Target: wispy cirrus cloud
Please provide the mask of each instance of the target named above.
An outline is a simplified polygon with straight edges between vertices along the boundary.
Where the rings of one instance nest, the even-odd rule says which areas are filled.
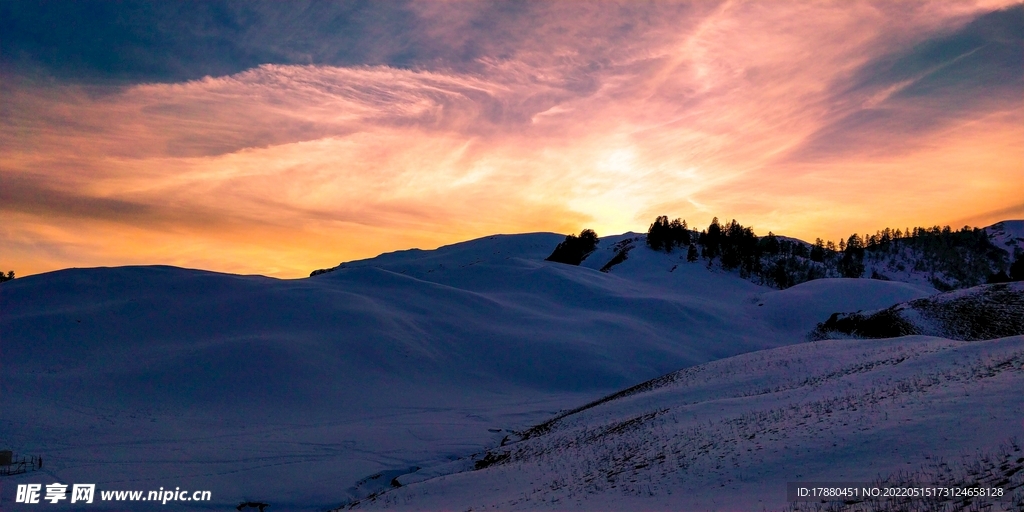
[[[831,103],[837,106],[831,120],[807,139],[793,157],[808,158],[905,152],[908,144],[927,144],[929,134],[943,130],[965,119],[975,119],[996,113],[1018,110],[1024,83],[1024,67],[1013,63],[1024,61],[1024,8],[1019,7],[983,15],[949,34],[942,34],[903,50],[879,57],[858,68],[853,76],[837,84]],[[895,137],[886,136],[895,132],[901,136]]]
[[[0,133],[0,207],[10,219],[0,232],[16,262],[34,271],[74,264],[161,263],[292,276],[344,260],[412,246],[428,247],[497,232],[644,229],[653,215],[668,213],[702,224],[717,214],[795,236],[837,236],[884,226],[951,221],[1018,205],[1024,176],[1019,143],[1024,137],[1019,91],[1024,75],[1020,22],[1024,8],[961,2],[900,4],[866,2],[781,5],[734,1],[717,3],[394,3],[376,8],[352,4],[254,5],[253,9],[290,10],[282,26],[309,27],[313,35],[342,25],[361,35],[352,43],[370,45],[399,29],[402,38],[375,48],[339,49],[340,34],[325,38],[313,65],[294,62],[317,38],[255,37],[284,29],[253,24],[209,29],[220,37],[271,63],[184,82],[101,83],[62,78],[48,82],[17,71],[0,75],[5,97]],[[188,69],[214,69],[222,55]]]

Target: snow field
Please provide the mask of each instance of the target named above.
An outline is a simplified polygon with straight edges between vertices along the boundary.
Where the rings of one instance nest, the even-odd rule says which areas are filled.
[[[266,501],[283,510],[324,510],[389,488],[392,479],[407,483],[436,476],[452,480],[489,472],[455,473],[477,465],[469,457],[511,435],[615,391],[676,370],[755,351],[802,343],[811,328],[835,311],[879,308],[935,293],[931,288],[892,282],[835,279],[816,281],[778,292],[672,254],[653,252],[639,241],[624,260],[606,273],[598,271],[615,255],[614,244],[637,235],[608,236],[580,268],[542,261],[562,238],[559,234],[497,235],[428,251],[402,251],[348,264],[309,279],[283,280],[164,267],[72,269],[13,280],[0,288],[0,410],[15,412],[0,415],[0,442],[20,454],[41,455],[48,461],[43,471],[0,480],[0,503],[10,507],[16,483],[96,483],[98,489],[150,489],[176,487],[213,491],[212,510],[246,501]],[[719,370],[737,380],[714,382],[726,389],[769,384],[724,364]],[[685,422],[689,416],[664,412],[635,424],[666,425],[667,418]],[[678,492],[674,484],[655,484],[650,493]],[[617,440],[628,429],[602,435]],[[639,409],[633,419],[656,411]]]
[[[802,344],[733,357],[677,372],[654,389],[610,401],[558,420],[548,431],[490,450],[491,458],[500,461],[483,468],[403,486],[359,504],[358,508],[512,510],[741,510],[786,508],[786,481],[867,481],[966,457],[977,451],[995,451],[1021,436],[1024,423],[1024,336],[980,342],[958,342],[939,338],[911,337],[888,340],[833,340]]]

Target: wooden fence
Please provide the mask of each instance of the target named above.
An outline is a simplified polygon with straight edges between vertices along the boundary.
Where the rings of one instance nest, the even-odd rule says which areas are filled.
[[[12,451],[0,451],[0,476],[7,476],[19,474],[37,470],[42,468],[42,458],[35,456],[27,457],[23,456],[19,458],[15,458]]]

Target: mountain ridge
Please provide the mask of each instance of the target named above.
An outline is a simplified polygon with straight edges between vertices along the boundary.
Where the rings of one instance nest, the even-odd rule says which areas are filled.
[[[857,276],[927,285],[944,291],[974,286],[994,277],[1001,272],[1005,275],[1009,264],[1024,257],[1024,220],[1005,220],[974,230],[984,233],[986,238],[1002,255],[974,254],[949,250],[937,256],[934,248],[926,247],[923,252],[912,244],[906,248],[889,247],[890,242],[878,243],[860,249],[856,259],[861,270]],[[816,245],[793,237],[771,234],[754,239],[763,241],[769,238],[804,248],[785,258],[768,258],[763,265],[780,267],[776,272],[786,276],[784,287],[826,277],[842,277],[825,262],[816,261],[811,251]],[[545,242],[555,244],[546,240],[562,236],[551,233],[530,233],[522,235],[495,235],[444,246],[432,251],[413,249],[384,253],[376,257],[342,263],[337,266],[312,271],[310,277],[355,266],[391,265],[397,262],[423,258],[429,259],[457,254],[469,244],[511,236],[530,236],[539,241],[543,237]],[[638,247],[647,245],[648,235],[632,232],[598,238],[596,248],[582,257],[579,266],[610,272]],[[976,267],[964,275],[963,269],[967,262],[945,268],[936,268],[935,259],[950,256],[965,258]],[[949,228],[915,228],[913,242],[919,232],[924,236],[951,236]],[[688,258],[684,247],[676,252],[678,263],[694,264],[696,260]],[[725,269],[723,263],[711,257],[706,263],[710,266]],[[774,281],[762,279],[757,284],[776,285]],[[892,245],[909,238],[895,239]],[[692,230],[693,240],[700,233]],[[993,260],[986,263],[980,263],[986,258]]]

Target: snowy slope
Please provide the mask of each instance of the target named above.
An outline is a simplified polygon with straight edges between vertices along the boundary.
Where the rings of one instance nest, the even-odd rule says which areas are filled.
[[[877,308],[931,294],[926,288],[878,282],[865,289],[844,280],[826,280],[809,288],[774,291],[639,244],[607,274],[599,258],[624,237],[606,239],[581,268],[542,261],[563,237],[551,233],[490,237],[429,251],[404,251],[344,265],[333,271],[307,279],[283,280],[163,267],[72,269],[14,280],[0,286],[0,443],[20,454],[44,456],[44,471],[0,480],[0,502],[8,506],[17,482],[92,482],[102,489],[152,489],[175,486],[213,491],[213,510],[248,500],[268,501],[285,510],[324,509],[387,486],[386,477],[460,458],[495,443],[507,434],[608,393],[680,368],[757,350],[802,342],[811,326],[808,304],[841,304],[840,310]]]
[[[872,277],[927,286],[937,286],[945,291],[970,287],[985,283],[994,274],[1007,271],[1010,264],[1024,254],[1024,220],[1008,220],[982,228],[992,247],[987,248],[972,244],[956,244],[953,237],[938,245],[933,242],[927,250],[900,242],[878,246],[865,252],[863,277]]]
[[[882,338],[915,334],[928,335],[968,341],[982,340],[1024,334],[1024,282],[983,285],[939,294],[926,298],[899,303],[884,309],[833,314],[824,322],[817,324],[811,338],[851,337]]]
[[[1013,255],[1016,249],[1024,251],[1024,220],[1009,220],[996,223],[986,228],[985,229],[993,243]]]
[[[850,279],[836,278],[809,281],[781,291],[770,291],[762,294],[758,300],[759,312],[766,323],[774,328],[791,332],[809,333],[817,324],[836,312],[856,311],[860,308],[875,309],[910,300],[924,298],[937,293],[935,289],[922,285],[866,279]],[[877,307],[865,307],[866,304],[877,304]]]
[[[742,355],[675,372],[636,389],[522,433],[521,437],[478,456],[471,467],[418,482],[411,474],[398,480],[405,485],[359,503],[357,508],[411,510],[787,510],[786,482],[871,482],[878,478],[917,476],[917,484],[985,482],[1015,488],[1017,502],[991,503],[995,510],[1015,510],[1024,504],[1024,454],[1021,450],[1024,400],[1024,336],[977,342],[963,342],[919,336],[885,340],[826,340]],[[913,510],[939,510],[935,502]]]

